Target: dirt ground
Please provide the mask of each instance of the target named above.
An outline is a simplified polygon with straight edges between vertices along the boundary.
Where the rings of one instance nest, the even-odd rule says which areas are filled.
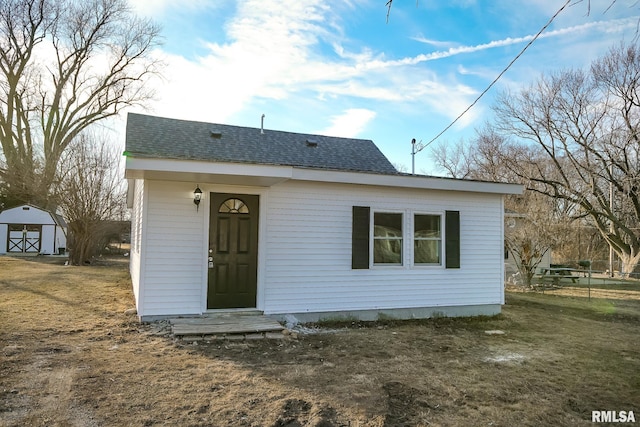
[[[442,319],[400,322],[325,324],[301,334],[297,340],[223,341],[189,344],[162,334],[158,324],[143,325],[125,311],[134,306],[125,262],[109,262],[88,267],[63,266],[58,262],[0,257],[0,426],[319,426],[498,426],[591,425],[591,410],[633,410],[640,422],[640,347],[637,340],[640,323],[640,300],[602,300],[510,292],[502,315],[490,318]]]

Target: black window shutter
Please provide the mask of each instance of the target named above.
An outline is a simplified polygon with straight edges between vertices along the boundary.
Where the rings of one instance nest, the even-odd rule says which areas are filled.
[[[445,258],[446,268],[460,268],[460,228],[459,211],[446,211],[445,216]]]
[[[352,269],[369,269],[369,249],[370,211],[370,207],[353,206],[352,229]]]

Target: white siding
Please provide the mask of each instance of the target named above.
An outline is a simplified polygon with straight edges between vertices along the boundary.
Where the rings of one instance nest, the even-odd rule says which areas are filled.
[[[502,195],[422,190],[343,184],[331,184],[290,181],[263,189],[254,188],[201,186],[204,198],[198,213],[193,202],[194,183],[147,181],[137,181],[135,187],[132,239],[140,232],[140,253],[131,250],[132,276],[140,316],[199,314],[206,310],[206,250],[208,242],[209,191],[261,194],[260,241],[257,308],[271,314],[496,304],[502,304],[503,282]],[[461,269],[447,269],[443,266],[413,267],[406,256],[404,267],[373,267],[367,270],[351,269],[352,209],[354,205],[404,213],[406,227],[412,227],[411,213],[442,213],[450,209],[460,211]],[[404,239],[404,254],[412,253],[413,240]]]
[[[342,311],[374,309],[500,304],[502,300],[502,269],[503,257],[501,196],[453,192],[406,190],[393,188],[287,182],[272,188],[269,192],[268,220],[266,230],[267,247],[264,283],[264,312],[269,313]],[[461,269],[446,269],[442,267],[412,267],[408,259],[413,243],[409,238],[404,240],[405,267],[373,267],[368,270],[351,270],[351,230],[353,205],[368,206],[374,211],[378,209],[405,213],[405,217],[415,212],[427,212],[442,213],[446,210],[460,210]],[[410,225],[411,218],[405,218],[405,224]]]
[[[141,260],[141,245],[143,225],[144,203],[144,192],[145,182],[142,180],[137,180],[133,181],[134,187],[132,213],[131,247],[130,256],[130,271],[134,295],[138,312],[141,316],[144,310],[142,303],[140,291],[141,287],[141,281],[143,278],[142,270],[143,266]]]
[[[0,254],[5,254],[7,250],[8,240],[8,225],[6,224],[1,224],[0,222]]]
[[[67,241],[65,231],[62,227],[58,226],[56,226],[56,232],[55,236],[56,244],[56,249],[61,248],[65,248],[65,251],[67,246]]]
[[[62,228],[62,227],[55,225],[42,225],[41,244],[41,248],[40,252],[43,254],[58,254],[58,248],[66,248],[66,237]]]
[[[187,183],[156,181],[146,181],[145,193],[148,197],[146,204],[147,210],[143,218],[144,227],[141,247],[144,276],[144,292],[141,292],[142,310],[137,313],[141,316],[192,314],[202,313],[204,304],[203,295],[206,284],[204,265],[205,255],[203,251],[205,240],[204,220],[208,218],[207,210],[202,207],[197,212],[193,200],[194,184]]]
[[[0,213],[0,223],[9,224],[56,224],[52,218],[50,213],[44,210],[39,209],[32,206],[19,206],[14,208],[8,209]]]
[[[55,233],[56,229],[55,225],[43,225],[41,233],[41,240],[40,253],[49,255],[56,253],[55,244]]]

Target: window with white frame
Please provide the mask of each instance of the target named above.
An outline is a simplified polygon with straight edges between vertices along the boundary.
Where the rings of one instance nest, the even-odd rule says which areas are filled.
[[[441,265],[442,261],[442,223],[440,215],[414,214],[414,246],[413,263],[416,265]]]
[[[409,210],[405,212],[408,218],[413,218],[413,231],[408,221],[405,227],[404,213],[376,211],[367,206],[352,206],[352,270],[368,269],[374,266],[404,266],[408,268],[415,266],[442,266],[447,269],[461,269],[461,258],[460,249],[461,243],[460,212],[455,210],[447,210],[440,214],[415,213]],[[411,239],[413,233],[413,246],[409,246],[408,252],[412,252],[405,258],[403,242],[403,237]],[[405,259],[414,260],[406,264]]]
[[[403,213],[374,212],[373,233],[373,257],[374,265],[378,264],[387,265],[403,265]]]

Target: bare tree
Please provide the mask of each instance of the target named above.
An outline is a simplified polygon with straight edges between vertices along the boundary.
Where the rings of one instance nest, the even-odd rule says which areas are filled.
[[[392,163],[397,172],[402,173],[408,173],[409,169],[405,164],[397,163]]]
[[[517,155],[522,156],[528,156],[528,148],[512,143],[509,139],[496,132],[492,126],[486,124],[484,127],[476,131],[476,135],[468,143],[462,140],[455,144],[442,143],[434,147],[431,153],[432,158],[438,167],[449,176],[456,178],[503,182],[521,182],[522,178],[513,172],[509,163],[503,159]]]
[[[554,262],[565,264],[578,263],[577,267],[586,267],[585,261],[589,261],[589,264],[593,270],[604,270],[608,269],[608,264],[607,260],[608,256],[609,248],[599,231],[594,226],[589,217],[578,219],[566,224],[562,237],[557,242],[553,249],[553,254]]]
[[[508,163],[511,170],[527,183],[528,189],[552,197],[570,218],[575,219],[588,217],[620,258],[623,272],[630,273],[640,260],[640,193],[640,96],[640,47],[621,45],[613,49],[603,58],[594,62],[589,71],[571,70],[542,77],[535,84],[515,94],[503,94],[495,107],[497,119],[493,131],[506,137],[513,137],[532,150],[525,156],[523,151],[501,155],[502,162]]]
[[[432,148],[430,152],[430,156],[438,168],[446,173],[446,175],[453,178],[462,179],[470,178],[474,175],[475,167],[473,160],[473,154],[472,149],[464,140],[460,140],[453,144],[446,141],[439,143]]]
[[[130,10],[126,0],[2,0],[0,4],[0,143],[2,150],[0,161],[0,178],[9,199],[17,203],[30,201],[43,205],[47,204],[60,158],[73,139],[89,126],[105,118],[116,115],[124,107],[144,103],[153,95],[145,85],[152,74],[156,73],[158,64],[152,55],[152,49],[157,45],[159,28],[151,22],[137,18]]]
[[[505,243],[509,251],[515,258],[514,262],[525,285],[531,285],[538,268],[544,257],[548,252],[557,247],[567,233],[567,225],[553,204],[553,200],[537,193],[529,191],[520,196],[507,199],[505,205],[511,210],[518,213],[515,218],[507,218],[507,221],[515,219],[505,227]]]
[[[505,197],[505,208],[511,211],[505,230],[505,243],[525,284],[530,285],[538,267],[546,253],[558,247],[571,233],[570,225],[566,214],[567,205],[556,199],[550,198],[532,191],[525,191],[523,195]],[[477,131],[476,137],[467,143],[462,142],[449,146],[442,144],[434,150],[434,158],[437,164],[452,177],[489,181],[527,183],[526,165],[521,165],[520,174],[513,167],[513,158],[535,159],[542,163],[547,160],[536,155],[532,148],[525,145],[514,143],[488,125]]]
[[[61,161],[64,174],[60,176],[59,193],[60,207],[68,223],[69,234],[71,238],[69,259],[72,264],[79,265],[89,262],[105,245],[112,230],[110,221],[122,218],[126,208],[126,192],[119,167],[121,156],[106,139],[85,132],[74,140],[68,153]]]

